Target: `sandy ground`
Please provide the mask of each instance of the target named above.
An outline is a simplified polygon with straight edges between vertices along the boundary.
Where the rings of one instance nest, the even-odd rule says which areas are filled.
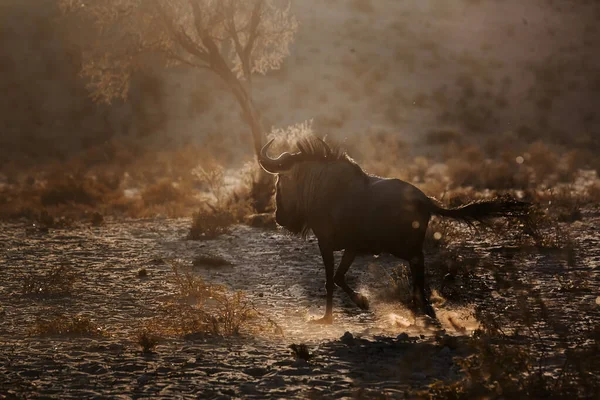
[[[386,299],[390,271],[402,263],[387,256],[359,258],[350,271],[351,283],[370,297],[372,310],[364,313],[353,306],[341,291],[335,293],[335,325],[323,327],[306,322],[324,313],[324,273],[315,241],[287,236],[281,232],[239,226],[217,240],[198,242],[184,240],[190,223],[189,219],[165,220],[109,221],[102,227],[79,226],[71,229],[41,232],[24,223],[0,224],[0,398],[257,398],[274,397],[297,398],[335,398],[383,393],[392,398],[405,398],[405,391],[423,388],[437,380],[455,380],[461,376],[453,357],[466,355],[466,347],[461,344],[478,324],[470,314],[473,304],[494,301],[489,275],[481,270],[479,283],[464,290],[466,302],[437,306],[442,328],[458,339],[458,346],[441,346],[434,340],[439,327],[425,325],[397,302]],[[259,334],[230,338],[200,336],[168,340],[159,345],[154,353],[146,356],[130,338],[143,319],[154,316],[163,301],[174,293],[169,259],[190,265],[199,254],[217,254],[231,262],[233,266],[214,269],[194,267],[194,272],[206,278],[246,292],[259,311],[271,317],[283,329],[283,335]],[[553,311],[564,316],[584,313],[594,324],[600,321],[600,307],[595,303],[600,289],[600,237],[597,213],[571,225],[578,245],[575,267],[568,267],[563,255],[554,252],[515,255],[483,235],[471,243],[474,254],[500,264],[510,259],[523,263],[523,272],[536,282]],[[23,274],[61,263],[72,263],[81,275],[70,297],[46,298],[22,294]],[[103,337],[41,337],[28,334],[37,319],[58,311],[88,315],[109,333]],[[581,291],[561,292],[554,275],[574,273],[573,268],[588,272],[591,279]],[[315,357],[308,362],[294,359],[287,347],[292,343],[306,343]],[[149,277],[140,280],[136,272],[146,267]]]

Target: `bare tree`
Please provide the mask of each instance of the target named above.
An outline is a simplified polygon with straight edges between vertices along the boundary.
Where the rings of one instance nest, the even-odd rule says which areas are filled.
[[[82,75],[89,79],[89,88],[95,100],[109,102],[116,98],[126,98],[132,76],[138,70],[160,67],[185,66],[200,69],[207,69],[215,73],[225,82],[241,107],[244,118],[250,126],[256,154],[260,151],[264,134],[260,115],[251,97],[252,75],[280,68],[298,27],[297,21],[290,11],[290,4],[280,4],[275,0],[59,0],[62,9],[76,26],[71,31],[79,41],[83,55]]]

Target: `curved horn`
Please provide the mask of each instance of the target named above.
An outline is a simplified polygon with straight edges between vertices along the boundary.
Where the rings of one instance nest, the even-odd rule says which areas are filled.
[[[287,152],[282,153],[280,156],[274,159],[270,158],[267,154],[268,149],[271,146],[275,139],[271,139],[268,143],[263,146],[260,152],[259,159],[259,163],[265,171],[270,173],[275,174],[285,171],[292,167],[294,160],[294,155]]]

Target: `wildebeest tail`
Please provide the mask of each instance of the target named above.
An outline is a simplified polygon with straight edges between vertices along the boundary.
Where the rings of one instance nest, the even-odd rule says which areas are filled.
[[[433,210],[431,210],[433,214],[460,220],[469,223],[476,221],[481,222],[493,218],[506,217],[523,218],[529,216],[530,207],[529,203],[524,202],[508,198],[499,198],[491,200],[482,200],[463,205],[456,208],[447,209],[440,206],[432,201]]]

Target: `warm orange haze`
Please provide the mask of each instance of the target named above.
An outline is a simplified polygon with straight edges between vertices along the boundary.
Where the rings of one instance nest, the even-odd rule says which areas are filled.
[[[593,1],[395,0],[5,0],[0,6],[0,237],[0,399],[163,398],[596,398],[600,388],[600,125],[597,106],[600,102],[600,5]]]

